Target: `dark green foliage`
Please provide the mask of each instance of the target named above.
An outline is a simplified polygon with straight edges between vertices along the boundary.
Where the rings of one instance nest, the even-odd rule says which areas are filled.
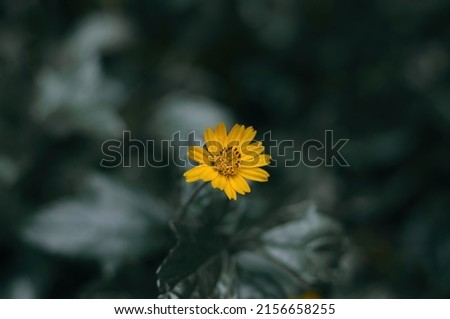
[[[217,297],[274,298],[297,297],[312,291],[323,297],[354,298],[441,298],[450,296],[450,201],[450,67],[449,0],[414,1],[251,0],[9,1],[0,1],[0,298],[122,298]],[[170,226],[180,206],[198,185],[185,184],[181,175],[187,168],[172,164],[161,168],[137,166],[141,156],[134,147],[121,155],[132,162],[129,167],[102,168],[102,142],[121,138],[125,129],[137,140],[169,139],[179,129],[183,137],[192,130],[198,132],[221,121],[255,126],[258,140],[270,129],[273,138],[294,140],[297,151],[307,139],[323,140],[325,130],[333,130],[335,138],[349,138],[342,152],[350,167],[287,167],[280,165],[269,169],[270,182],[251,184],[252,192],[232,203],[222,193],[207,186],[187,209],[185,219]],[[159,159],[172,158],[173,152],[152,144],[147,151]]]
[[[231,298],[236,297],[236,283],[235,264],[232,256],[228,253],[225,239],[215,233],[205,230],[192,230],[185,226],[178,224],[174,224],[174,230],[177,235],[178,244],[171,251],[157,272],[158,278],[158,285],[162,293],[161,298]]]

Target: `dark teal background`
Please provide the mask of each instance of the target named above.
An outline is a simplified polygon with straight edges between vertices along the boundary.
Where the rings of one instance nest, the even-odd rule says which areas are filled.
[[[270,168],[271,180],[263,185],[255,185],[248,197],[274,208],[303,199],[314,199],[323,211],[342,223],[351,246],[345,267],[350,278],[337,286],[317,287],[322,297],[386,298],[450,298],[450,80],[450,2],[443,0],[416,1],[250,0],[101,0],[97,1],[1,0],[0,9],[0,296],[6,298],[157,297],[155,272],[174,240],[168,230],[160,230],[158,247],[129,259],[113,253],[104,257],[101,252],[120,250],[122,242],[107,242],[104,231],[95,231],[96,223],[122,227],[129,218],[106,218],[107,222],[79,220],[41,222],[41,234],[53,234],[53,228],[63,223],[69,232],[75,228],[81,233],[99,243],[98,250],[78,246],[64,230],[50,238],[38,234],[37,244],[24,233],[48,207],[67,199],[76,203],[98,195],[84,185],[97,173],[125,184],[114,192],[133,202],[132,196],[152,197],[169,211],[178,207],[181,171],[171,166],[161,169],[136,167],[108,169],[100,167],[101,145],[105,140],[120,137],[123,129],[130,130],[134,138],[145,140],[167,137],[171,130],[195,128],[193,123],[214,126],[224,117],[230,121],[254,126],[260,133],[270,130],[276,139],[293,139],[298,146],[309,138],[323,140],[324,130],[333,130],[336,138],[349,138],[342,152],[350,167]]]

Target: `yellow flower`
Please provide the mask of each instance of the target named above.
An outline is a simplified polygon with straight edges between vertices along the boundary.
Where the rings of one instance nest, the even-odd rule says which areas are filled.
[[[225,123],[219,123],[214,131],[208,127],[204,133],[205,147],[193,146],[189,148],[188,156],[199,164],[199,165],[185,172],[184,175],[188,183],[200,180],[207,182],[211,182],[212,187],[224,191],[229,199],[237,200],[237,193],[243,195],[251,191],[246,179],[260,182],[264,182],[268,181],[269,174],[264,170],[260,168],[269,164],[270,160],[270,155],[266,154],[262,154],[264,147],[261,142],[253,142],[256,132],[252,126],[245,128],[245,126],[236,124],[227,135]]]

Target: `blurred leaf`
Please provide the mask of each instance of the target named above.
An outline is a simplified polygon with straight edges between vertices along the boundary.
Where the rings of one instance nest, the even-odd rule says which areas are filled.
[[[161,139],[171,139],[174,133],[179,132],[182,139],[186,139],[188,133],[195,131],[195,136],[196,140],[203,140],[203,132],[208,127],[213,127],[221,122],[225,122],[229,127],[233,122],[233,118],[229,111],[222,105],[215,101],[203,96],[186,94],[187,93],[174,93],[165,97],[161,100],[160,105],[157,109],[150,122],[151,131],[158,135]]]
[[[67,40],[66,47],[67,53],[70,57],[80,61],[95,55],[108,51],[119,48],[127,44],[130,40],[132,36],[131,25],[120,16],[104,12],[91,14],[81,20],[72,35]]]
[[[159,298],[232,298],[236,297],[236,278],[234,258],[230,256],[226,249],[224,238],[218,235],[205,230],[196,230],[177,223],[175,227],[178,238],[177,244],[157,271],[158,281],[158,286],[162,294]]]
[[[167,245],[168,237],[165,233],[166,227],[166,222],[170,215],[169,209],[157,200],[149,196],[133,190],[113,180],[100,175],[94,175],[89,177],[84,188],[86,193],[79,198],[62,200],[42,209],[29,223],[23,230],[23,236],[25,240],[50,252],[62,254],[68,256],[75,256],[99,260],[106,262],[115,261],[125,258],[135,258],[147,253],[160,251]]]
[[[252,252],[242,252],[236,255],[237,261],[238,283],[238,292],[239,298],[267,298],[271,299],[278,298],[285,298],[296,293],[296,282],[285,272],[277,267],[267,259]]]
[[[75,132],[80,132],[90,134],[96,137],[106,137],[117,136],[123,131],[125,124],[117,112],[125,98],[125,89],[122,83],[105,75],[101,62],[102,53],[122,47],[127,44],[132,36],[132,31],[129,24],[119,16],[104,13],[90,15],[81,21],[73,33],[59,51],[51,59],[57,61],[52,67],[46,67],[41,70],[37,79],[37,93],[33,108],[33,115],[36,120],[43,123],[54,134],[63,135]]]
[[[26,276],[21,276],[23,277],[12,278],[6,288],[7,294],[2,298],[21,299],[25,299],[38,298],[35,285],[30,278]]]
[[[276,225],[264,233],[262,237],[263,244],[262,248],[262,252],[265,256],[300,280],[308,283],[321,282],[327,282],[332,280],[336,272],[343,249],[343,237],[341,227],[332,219],[318,212],[316,206],[309,202],[301,202],[301,203],[289,206],[281,210],[279,214],[292,217],[293,219]]]
[[[73,66],[67,66],[63,68],[46,68],[41,71],[37,80],[37,95],[33,109],[34,118],[45,125],[54,134],[63,135],[76,132],[91,134],[97,137],[105,137],[118,136],[123,131],[125,124],[116,111],[124,100],[125,96],[124,88],[121,82],[109,78],[105,76],[101,67],[99,56],[93,56]]]

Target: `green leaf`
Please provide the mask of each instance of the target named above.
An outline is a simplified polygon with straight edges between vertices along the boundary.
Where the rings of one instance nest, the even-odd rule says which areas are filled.
[[[22,234],[24,240],[49,252],[72,257],[80,257],[108,262],[113,262],[129,258],[137,258],[147,253],[155,253],[160,251],[168,245],[168,240],[166,224],[171,211],[162,203],[148,195],[138,192],[119,182],[101,175],[92,174],[87,180],[84,186],[84,192],[81,196],[55,202],[40,210],[23,229]]]
[[[289,216],[293,218],[289,221],[286,221],[276,225],[264,233],[261,238],[263,243],[259,252],[275,264],[284,269],[301,282],[309,284],[320,282],[329,282],[333,280],[338,273],[339,260],[344,248],[344,240],[341,227],[334,220],[318,211],[315,205],[310,202],[304,202],[286,207],[279,212],[283,216]]]
[[[234,258],[227,252],[225,239],[221,236],[204,229],[195,229],[194,228],[179,224],[174,224],[174,229],[178,237],[178,243],[172,250],[169,255],[157,271],[158,281],[158,286],[161,292],[160,298],[234,298],[236,295],[236,278]]]
[[[295,282],[292,282],[292,278],[281,269],[262,256],[257,255],[253,252],[242,252],[237,254],[238,292],[239,298],[246,298],[244,299],[255,298],[259,299],[262,298],[274,299],[281,298],[285,298],[296,294],[290,291],[295,289]]]
[[[73,66],[64,68],[46,68],[40,71],[37,81],[37,95],[32,108],[32,115],[35,121],[39,122],[43,127],[54,135],[65,136],[74,133],[82,133],[94,138],[102,139],[120,136],[126,125],[117,110],[126,97],[124,86],[121,82],[106,76],[102,68],[99,56],[94,55],[88,59],[83,60]]]

